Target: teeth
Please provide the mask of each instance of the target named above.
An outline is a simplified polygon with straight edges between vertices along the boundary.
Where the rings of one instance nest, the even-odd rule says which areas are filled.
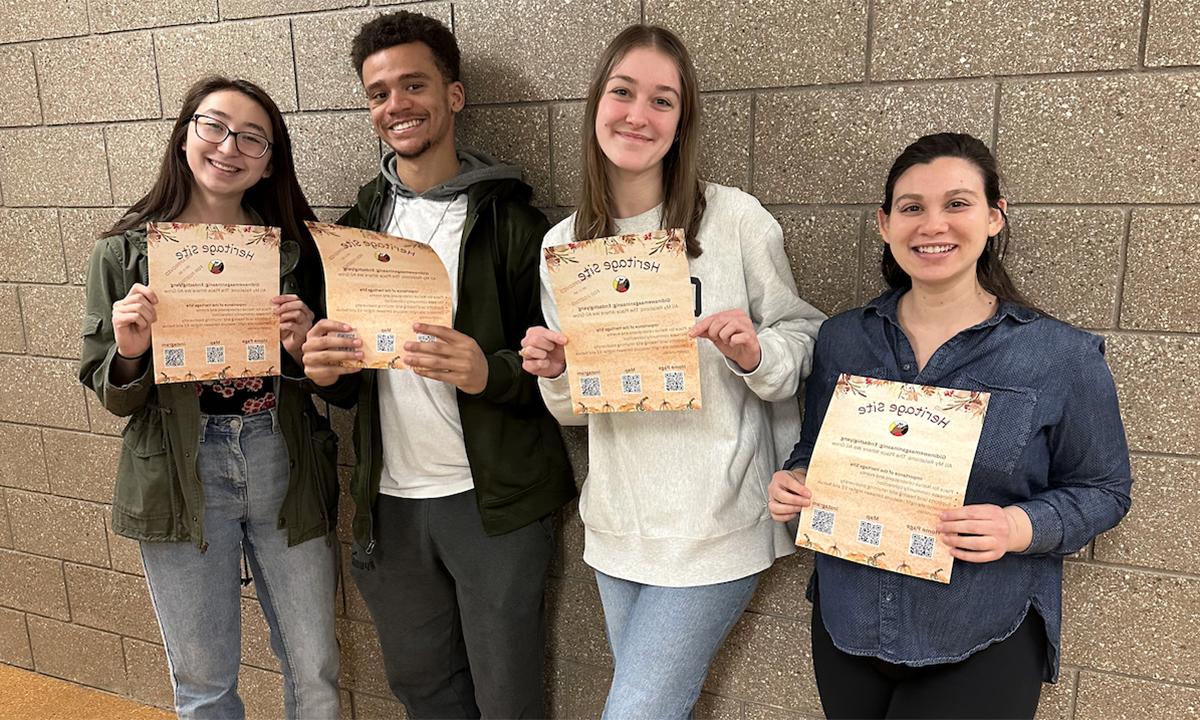
[[[947,252],[953,249],[954,245],[944,245],[942,246],[925,246],[916,248],[915,252],[922,254],[935,254]]]
[[[415,119],[394,124],[389,129],[393,131],[402,131],[418,126],[422,121],[419,119]]]
[[[230,172],[237,172],[239,168],[219,162],[210,158],[209,162],[219,169]]]

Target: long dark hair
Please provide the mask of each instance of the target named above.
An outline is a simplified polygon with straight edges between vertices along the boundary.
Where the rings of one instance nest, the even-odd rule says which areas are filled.
[[[982,176],[987,205],[1000,212],[1005,224],[996,235],[988,237],[982,253],[976,263],[977,279],[981,286],[999,299],[1038,310],[1014,285],[1003,264],[1010,237],[1008,217],[1000,204],[1002,197],[997,161],[989,149],[982,141],[968,134],[940,133],[923,136],[908,146],[895,160],[888,174],[881,209],[886,216],[891,214],[895,185],[900,176],[912,166],[926,164],[943,157],[960,158],[974,165]],[[912,288],[912,279],[897,263],[889,247],[885,242],[881,266],[883,278],[890,288]]]
[[[595,119],[604,88],[613,69],[630,50],[641,47],[653,48],[665,54],[675,62],[681,81],[680,114],[677,138],[663,159],[664,208],[663,223],[665,228],[681,228],[685,230],[687,254],[695,258],[702,253],[698,236],[699,225],[705,208],[704,187],[698,175],[698,154],[701,110],[696,75],[689,53],[679,37],[665,27],[637,24],[626,28],[609,43],[595,66],[589,86],[584,114],[582,145],[583,184],[575,222],[575,238],[581,240],[612,235],[616,231],[611,209],[612,195],[606,168],[606,159],[595,135]]]
[[[272,171],[244,193],[243,204],[255,210],[266,225],[281,227],[283,240],[293,240],[299,244],[302,258],[308,259],[316,257],[315,245],[302,221],[317,219],[297,182],[290,138],[281,113],[275,103],[263,89],[249,81],[210,75],[198,81],[187,91],[179,114],[174,123],[156,180],[148,193],[130,207],[128,213],[99,237],[104,237],[143,227],[148,221],[171,220],[184,211],[191,195],[194,178],[182,149],[193,118],[204,98],[215,92],[229,90],[240,92],[258,103],[269,116],[273,141],[270,160]]]

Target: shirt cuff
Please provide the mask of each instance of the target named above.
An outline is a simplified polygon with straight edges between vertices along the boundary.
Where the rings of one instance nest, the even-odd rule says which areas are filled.
[[[727,357],[722,355],[727,368],[736,375],[743,378],[755,376],[763,366],[766,359],[766,346],[760,342],[760,360],[754,369],[750,371],[746,371],[740,368],[737,364]]]
[[[1049,503],[1042,500],[1031,500],[1014,504],[1023,510],[1029,518],[1032,528],[1032,535],[1029,547],[1018,554],[1033,555],[1050,553],[1056,550],[1061,546],[1063,539],[1063,523],[1058,511]]]

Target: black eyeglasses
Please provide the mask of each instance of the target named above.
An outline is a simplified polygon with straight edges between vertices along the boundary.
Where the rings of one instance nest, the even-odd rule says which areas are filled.
[[[192,118],[194,122],[196,136],[203,141],[217,145],[221,144],[227,137],[232,136],[236,147],[242,154],[255,159],[263,157],[270,149],[272,144],[267,138],[257,133],[246,131],[232,132],[228,126],[218,119],[202,114],[194,114]]]

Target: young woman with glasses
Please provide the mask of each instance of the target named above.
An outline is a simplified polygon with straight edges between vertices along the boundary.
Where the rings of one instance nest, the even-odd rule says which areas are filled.
[[[90,258],[80,377],[112,414],[131,417],[123,435],[112,514],[115,532],[139,541],[146,577],[163,637],[180,718],[241,718],[245,713],[237,691],[241,609],[239,561],[248,561],[283,676],[287,717],[336,717],[338,710],[338,652],[334,635],[334,597],[337,580],[337,544],[330,539],[336,516],[336,441],[302,385],[301,346],[322,295],[319,259],[302,220],[315,218],[296,180],[289,137],[278,107],[262,89],[247,81],[213,77],[198,82],[186,94],[152,188],[98,241]],[[155,221],[278,226],[281,230],[280,294],[271,301],[279,320],[284,376],[154,385],[150,352],[157,299],[146,256],[146,223]]]

